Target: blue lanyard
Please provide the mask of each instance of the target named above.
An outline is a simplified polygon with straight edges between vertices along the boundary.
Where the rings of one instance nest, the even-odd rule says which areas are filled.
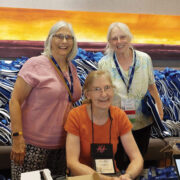
[[[68,66],[70,79],[71,83],[71,86],[68,81],[64,75],[60,67],[56,61],[53,56],[51,58],[53,62],[56,66],[62,75],[64,79],[64,80],[66,83],[72,95],[73,93],[73,78],[72,73],[70,67],[71,66]],[[70,95],[69,96],[69,101],[72,101]]]
[[[131,86],[134,75],[136,63],[136,53],[134,50],[134,57],[135,55],[134,62],[133,67],[132,67],[130,76],[129,80],[128,85],[126,83],[122,73],[118,64],[118,61],[114,52],[113,56],[114,62],[116,66],[118,72],[120,76],[127,88],[127,93],[129,93],[129,90]]]

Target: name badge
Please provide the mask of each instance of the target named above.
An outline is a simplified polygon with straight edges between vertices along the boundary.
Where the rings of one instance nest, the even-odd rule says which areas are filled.
[[[131,99],[122,99],[121,102],[121,107],[125,112],[127,115],[129,119],[132,123],[135,122],[136,119],[135,100]]]
[[[112,144],[91,144],[91,150],[92,164],[93,168],[99,173],[106,174],[114,174],[116,173],[114,163],[113,152],[113,148]]]

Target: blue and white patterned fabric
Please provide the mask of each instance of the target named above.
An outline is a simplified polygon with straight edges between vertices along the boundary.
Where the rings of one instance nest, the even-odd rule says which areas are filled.
[[[10,145],[11,143],[11,136],[10,123],[10,119],[8,111],[2,108],[0,108],[0,144]]]
[[[174,121],[180,121],[180,71],[168,68],[167,68],[163,70],[165,71],[154,71],[155,78],[157,87],[161,97],[164,107],[164,119],[170,119]]]
[[[171,68],[166,68],[162,71],[155,70],[154,72],[157,88],[159,92],[161,100],[162,100],[164,109],[164,119],[163,124],[168,128],[172,135],[173,136],[178,136],[179,138],[179,133],[176,132],[179,131],[180,131],[180,125],[179,127],[180,121],[180,70],[176,70]],[[156,130],[155,130],[151,132],[155,136],[157,136]],[[176,124],[177,126],[174,125]]]
[[[178,176],[176,170],[174,166],[167,166],[169,167],[161,168],[152,167],[148,169],[144,169],[142,175],[139,175],[141,176],[137,179],[142,180],[178,180]]]
[[[13,61],[7,60],[1,60],[0,63],[0,145],[11,145],[11,130],[10,125],[9,106],[9,102],[14,85],[15,82],[17,77],[17,74],[24,63],[27,59],[26,57],[21,57],[23,58],[19,58]]]
[[[158,136],[162,138],[165,137],[170,137],[171,135],[171,131],[167,128],[166,124],[162,123],[163,122],[160,118],[157,107],[155,103],[155,100],[154,99],[149,92],[148,90],[145,96],[142,101],[142,113],[143,113],[145,117],[152,116],[154,120],[153,127],[158,134]]]
[[[91,52],[88,52],[80,48],[79,48],[76,56],[73,61],[72,61],[74,65],[75,65],[77,69],[77,73],[80,80],[81,86],[83,87],[85,80],[89,72],[91,72],[93,70],[97,70],[98,65],[98,61],[104,56],[103,53],[99,52],[95,53]],[[84,98],[83,94],[79,101],[74,104],[74,106],[78,106],[81,105]]]

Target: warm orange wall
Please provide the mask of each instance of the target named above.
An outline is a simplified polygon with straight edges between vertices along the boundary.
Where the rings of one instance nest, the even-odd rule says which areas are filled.
[[[4,8],[0,7],[0,40],[45,40],[46,37],[49,30],[54,23],[60,20],[64,20],[70,22],[73,26],[75,33],[77,37],[78,41],[91,41],[102,42],[106,41],[106,35],[108,27],[112,22],[123,22],[128,24],[134,36],[133,43],[141,43],[164,44],[175,44],[180,45],[180,16],[160,15],[135,14],[113,13],[91,12],[51,10],[24,9],[16,8]]]

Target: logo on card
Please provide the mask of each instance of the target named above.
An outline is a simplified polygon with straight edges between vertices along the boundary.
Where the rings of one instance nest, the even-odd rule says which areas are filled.
[[[99,145],[97,148],[97,152],[99,153],[103,153],[108,149],[104,146],[106,145]]]

